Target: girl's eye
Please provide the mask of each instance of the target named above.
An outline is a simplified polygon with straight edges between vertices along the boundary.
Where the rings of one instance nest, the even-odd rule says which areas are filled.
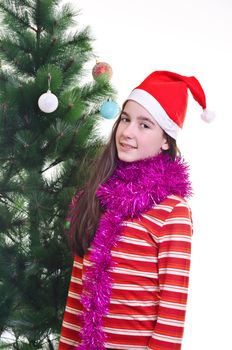
[[[142,128],[149,128],[149,126],[147,124],[143,123],[140,124]]]
[[[122,116],[121,119],[121,121],[125,123],[128,122],[129,122],[129,118],[124,116]]]

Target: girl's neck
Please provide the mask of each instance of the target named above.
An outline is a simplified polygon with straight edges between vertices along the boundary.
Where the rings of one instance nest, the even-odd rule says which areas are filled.
[[[181,157],[177,157],[173,161],[168,154],[159,154],[159,155],[145,159],[132,162],[117,161],[117,167],[111,176],[106,182],[99,186],[97,193],[99,199],[103,210],[109,209],[114,211],[118,209],[124,216],[137,216],[143,211],[149,208],[154,204],[158,204],[170,194],[178,195],[182,197],[187,197],[191,195],[191,186],[188,174],[188,166]],[[134,208],[137,206],[137,210],[132,210]]]

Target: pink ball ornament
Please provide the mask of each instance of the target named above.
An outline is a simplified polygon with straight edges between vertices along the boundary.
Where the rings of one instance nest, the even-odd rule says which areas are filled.
[[[112,74],[113,72],[111,67],[108,63],[104,62],[97,62],[93,68],[92,71],[93,78],[97,81],[100,80],[109,80],[112,78]]]

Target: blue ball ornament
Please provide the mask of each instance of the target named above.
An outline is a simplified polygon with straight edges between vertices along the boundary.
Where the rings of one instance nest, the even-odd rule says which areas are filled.
[[[112,119],[116,117],[119,113],[120,112],[120,108],[118,104],[114,101],[107,101],[103,103],[100,109],[100,113],[103,118],[108,119]]]

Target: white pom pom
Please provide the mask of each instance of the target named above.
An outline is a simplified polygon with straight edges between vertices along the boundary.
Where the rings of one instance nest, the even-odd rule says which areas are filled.
[[[201,115],[202,120],[203,120],[208,123],[212,122],[215,118],[216,117],[214,112],[210,111],[206,109],[204,109],[202,114]]]

